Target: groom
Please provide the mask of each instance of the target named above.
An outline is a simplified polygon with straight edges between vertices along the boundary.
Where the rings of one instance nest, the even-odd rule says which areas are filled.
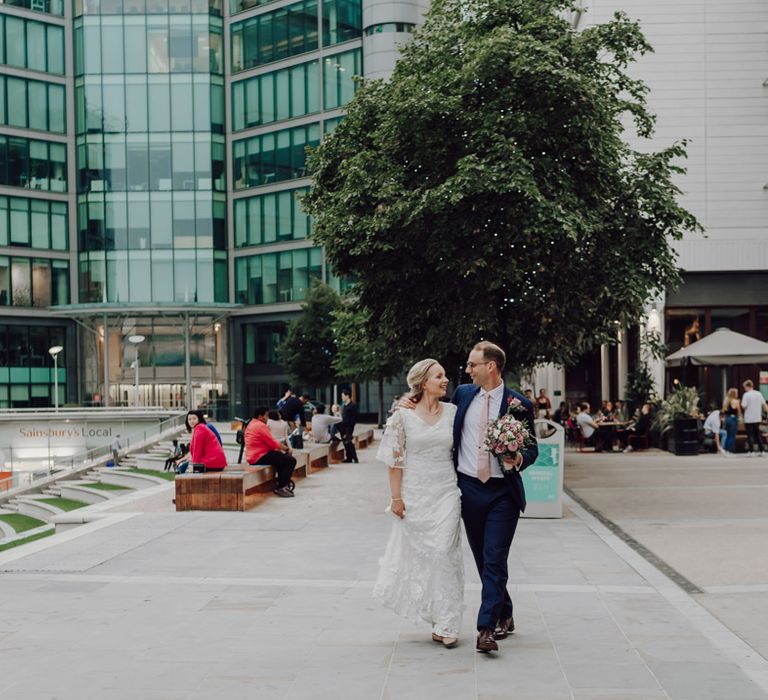
[[[478,634],[476,649],[481,652],[498,651],[497,640],[505,639],[514,629],[513,605],[506,587],[508,579],[507,559],[520,514],[527,506],[520,472],[537,460],[538,450],[533,432],[534,422],[533,405],[525,397],[505,387],[502,378],[506,357],[504,351],[495,344],[484,341],[475,345],[469,355],[465,370],[474,383],[459,385],[451,399],[457,408],[454,424],[454,464],[458,473],[458,483],[462,496],[462,514],[468,539],[482,583],[481,604],[477,621]],[[480,449],[488,422],[507,413],[509,403],[520,401],[520,419],[526,422],[534,442],[518,453],[514,459],[504,460],[503,467],[487,452]]]

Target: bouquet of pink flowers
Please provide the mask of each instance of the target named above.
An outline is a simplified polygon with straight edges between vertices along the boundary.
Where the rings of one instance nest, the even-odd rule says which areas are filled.
[[[527,414],[526,410],[519,399],[511,398],[508,402],[508,410],[506,414],[488,424],[483,447],[501,462],[505,458],[514,458],[517,452],[531,444],[533,439],[524,416],[516,417],[516,414]]]

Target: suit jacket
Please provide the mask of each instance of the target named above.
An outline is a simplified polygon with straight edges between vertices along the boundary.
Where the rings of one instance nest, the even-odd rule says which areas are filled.
[[[514,398],[518,399],[527,411],[520,418],[527,422],[527,426],[533,438],[533,443],[521,451],[522,459],[520,471],[504,472],[506,484],[510,493],[521,511],[525,510],[526,504],[525,493],[521,475],[522,471],[536,461],[538,454],[538,447],[535,437],[533,404],[519,393],[504,387],[504,393],[498,416],[502,416],[508,411],[508,403]],[[464,420],[468,407],[480,390],[479,386],[472,384],[464,384],[459,386],[453,394],[452,401],[457,407],[457,411],[453,428],[454,447],[453,451],[454,467],[458,469],[458,458]]]
[[[342,425],[351,435],[351,432],[354,428],[358,420],[359,413],[357,405],[354,401],[349,401],[351,402],[342,405]]]

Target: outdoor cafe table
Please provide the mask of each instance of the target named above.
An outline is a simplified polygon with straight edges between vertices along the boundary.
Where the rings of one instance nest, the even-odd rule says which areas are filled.
[[[616,432],[616,428],[629,425],[629,421],[599,421],[597,424],[597,430],[602,433],[604,439],[605,451],[609,452],[613,452],[613,443],[615,439]]]

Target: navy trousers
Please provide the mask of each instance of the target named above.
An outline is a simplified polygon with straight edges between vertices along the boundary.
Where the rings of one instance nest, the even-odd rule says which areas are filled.
[[[507,563],[509,552],[519,518],[520,512],[503,479],[492,478],[485,482],[458,472],[458,484],[462,494],[462,516],[467,536],[482,583],[481,604],[477,620],[477,630],[494,629],[499,621],[512,616],[513,605],[507,589],[508,573]]]

